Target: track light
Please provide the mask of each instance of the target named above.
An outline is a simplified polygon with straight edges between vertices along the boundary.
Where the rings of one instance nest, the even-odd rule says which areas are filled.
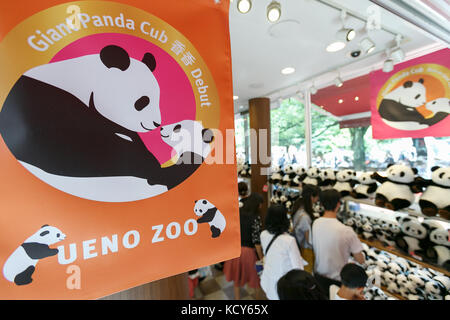
[[[383,66],[383,72],[389,73],[390,72],[394,69],[394,62],[393,60],[389,58],[390,59],[385,60]]]
[[[391,56],[392,60],[396,63],[400,63],[401,62],[405,59],[405,54],[403,50],[399,47],[392,51]]]
[[[251,0],[239,0],[237,3],[237,5],[238,11],[244,14],[249,12],[252,6],[252,4]]]
[[[355,38],[356,34],[355,30],[350,28],[342,28],[337,32],[336,37],[339,40],[349,42]]]
[[[360,45],[361,48],[364,53],[369,54],[375,49],[375,45],[373,41],[368,37],[365,37],[365,38],[361,40]]]
[[[316,94],[318,90],[317,89],[313,84],[310,88],[310,93],[314,95]]]
[[[267,7],[267,17],[269,21],[269,22],[273,23],[279,20],[281,16],[281,7],[280,3],[276,1],[272,1]]]
[[[339,75],[334,81],[334,82],[337,87],[341,87],[343,86],[343,82],[341,78],[340,77]]]

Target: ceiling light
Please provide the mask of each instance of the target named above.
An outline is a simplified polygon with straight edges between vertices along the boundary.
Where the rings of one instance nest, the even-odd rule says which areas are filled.
[[[405,58],[405,54],[403,50],[399,47],[395,49],[391,52],[391,58],[395,63],[399,63],[403,61]]]
[[[384,61],[383,68],[382,67],[383,72],[389,73],[390,72],[394,69],[394,61],[392,59],[388,59]]]
[[[359,97],[357,96],[353,99],[355,99],[355,101],[359,101]]]
[[[334,82],[337,87],[341,87],[343,86],[343,82],[341,78],[338,76],[334,81]]]
[[[318,90],[317,89],[314,85],[310,87],[310,93],[314,95],[315,94],[316,94]]]
[[[273,1],[267,6],[267,17],[269,21],[273,23],[279,20],[281,16],[281,6],[279,2]]]
[[[287,67],[281,70],[282,75],[283,74],[286,75],[291,74],[295,72],[295,68],[291,67]]]
[[[344,103],[343,102],[343,99],[339,99],[338,102],[340,104]]]
[[[233,96],[233,100],[236,100],[240,98],[237,96]]]
[[[237,5],[238,11],[244,14],[249,12],[251,8],[252,5],[251,0],[239,0],[237,3]]]
[[[367,54],[369,54],[375,49],[375,45],[373,41],[368,37],[365,38],[360,41],[360,46],[363,52]]]
[[[356,34],[355,30],[350,28],[342,28],[337,32],[336,37],[339,40],[345,42],[349,42],[355,38]]]
[[[329,52],[336,52],[341,50],[347,45],[343,42],[341,41],[335,41],[327,46],[326,51]]]

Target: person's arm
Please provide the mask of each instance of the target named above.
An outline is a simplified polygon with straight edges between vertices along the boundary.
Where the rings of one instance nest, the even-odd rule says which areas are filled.
[[[349,244],[350,252],[354,258],[359,264],[364,265],[365,263],[365,258],[362,245],[358,237],[354,231],[349,226],[349,238],[350,242]]]
[[[254,221],[252,225],[252,239],[253,243],[255,246],[256,252],[259,260],[260,260],[264,257],[262,250],[260,238],[261,230],[261,220],[259,216],[257,216]]]
[[[260,244],[255,244],[255,247],[258,258],[258,260],[262,260],[264,256],[262,250],[262,248]]]
[[[362,252],[354,253],[352,254],[354,259],[360,264],[363,265],[365,264],[365,258],[363,252],[361,251]]]
[[[303,259],[300,253],[298,246],[294,237],[290,237],[290,241],[288,249],[288,253],[293,269],[298,269],[303,270],[304,266]]]

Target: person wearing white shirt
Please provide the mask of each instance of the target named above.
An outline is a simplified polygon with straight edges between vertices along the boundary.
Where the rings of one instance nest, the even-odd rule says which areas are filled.
[[[281,205],[273,205],[268,209],[265,221],[266,230],[261,233],[261,245],[265,255],[264,260],[264,268],[261,277],[261,286],[265,293],[267,298],[271,300],[279,300],[277,289],[277,283],[279,279],[292,269],[298,269],[303,270],[305,264],[300,252],[295,238],[288,233],[290,222],[287,216],[287,209]],[[269,251],[267,249],[270,243]],[[275,236],[275,240],[271,243]]]
[[[344,266],[348,263],[351,256],[360,264],[364,265],[365,259],[362,246],[356,234],[351,227],[346,226],[336,219],[336,215],[340,207],[340,195],[338,191],[332,189],[322,191],[320,195],[320,201],[326,212],[322,217],[315,220],[312,226],[312,239],[314,252],[315,256],[314,273],[324,291],[328,292],[330,284],[340,285],[340,272]]]

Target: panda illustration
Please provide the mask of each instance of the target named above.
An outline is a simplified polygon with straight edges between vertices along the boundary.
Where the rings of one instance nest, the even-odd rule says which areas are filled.
[[[170,189],[177,185],[191,175],[204,161],[211,151],[211,144],[214,138],[213,130],[204,128],[200,122],[192,120],[184,120],[179,122],[163,126],[160,133],[163,141],[170,146],[171,146],[178,157],[176,164],[166,168],[161,169],[162,175],[166,177],[166,186]],[[153,177],[148,179],[149,184],[157,184],[159,180],[153,181]]]
[[[30,283],[33,281],[32,276],[39,260],[48,257],[58,254],[58,249],[51,249],[49,246],[65,239],[65,235],[58,228],[44,224],[38,231],[24,241],[9,257],[6,261],[3,268],[3,275],[8,281],[13,282],[17,285],[25,285]]]
[[[341,192],[340,193],[342,197],[350,195],[351,192],[353,192],[353,187],[355,186],[356,182],[355,178],[356,176],[356,172],[352,170],[341,170],[337,172],[336,176],[336,180],[337,180],[333,188],[339,192]]]
[[[216,238],[220,236],[223,232],[226,225],[226,221],[223,215],[212,203],[205,199],[201,199],[195,201],[194,211],[196,215],[200,217],[197,221],[199,223],[203,223],[207,222],[210,226],[211,231],[212,235],[212,238]]]
[[[450,113],[450,99],[443,97],[442,98],[438,98],[427,103],[426,104],[426,109],[427,109],[433,112],[433,118],[442,118],[441,120],[448,116]]]
[[[336,183],[336,174],[334,170],[332,169],[325,169],[320,172],[321,183],[319,184],[322,190],[331,189]]]
[[[309,184],[318,186],[321,182],[322,181],[320,177],[320,171],[319,169],[315,167],[312,167],[308,169],[306,173],[307,175],[303,181],[303,183],[304,185]]]
[[[382,184],[377,189],[375,197],[375,203],[377,206],[384,207],[394,211],[409,207],[414,201],[414,193],[420,192],[421,188],[418,180],[415,176],[417,173],[417,169],[402,165],[396,165],[390,164],[387,168],[387,176],[383,177],[376,172],[370,177]]]
[[[447,116],[445,113],[439,113],[430,118],[425,118],[416,108],[426,104],[426,89],[423,84],[425,80],[421,79],[417,82],[407,81],[401,86],[393,90],[384,96],[379,107],[378,111],[383,121],[391,127],[402,130],[417,130],[426,128],[440,121]]]
[[[425,257],[425,252],[429,245],[428,234],[429,230],[429,226],[425,223],[421,223],[415,218],[407,216],[397,216],[396,219],[400,226],[400,233],[398,233],[395,240],[397,246],[406,253],[408,254],[412,253],[421,257]]]
[[[428,216],[435,216],[438,212],[441,217],[446,219],[450,219],[450,167],[441,168],[441,167],[436,166],[431,169],[432,173],[431,180],[423,180],[424,184],[427,188],[420,197],[419,203],[422,213]]]
[[[360,183],[354,188],[354,190],[351,195],[355,198],[359,199],[363,199],[370,198],[374,196],[377,189],[377,184],[375,180],[370,177],[374,173],[368,172],[363,172],[357,177],[357,181]]]
[[[156,61],[152,53],[145,53],[140,61],[130,57],[124,49],[115,45],[110,45],[103,48],[99,54],[92,54],[43,65],[30,69],[21,76],[8,95],[0,114],[0,132],[6,144],[17,159],[38,178],[59,189],[72,194],[94,200],[105,201],[130,201],[149,197],[167,191],[167,185],[174,185],[167,177],[168,170],[161,171],[161,165],[144,144],[138,134],[148,132],[160,128],[161,116],[159,105],[160,89],[153,72],[156,67]],[[146,182],[151,178],[151,186]]]

